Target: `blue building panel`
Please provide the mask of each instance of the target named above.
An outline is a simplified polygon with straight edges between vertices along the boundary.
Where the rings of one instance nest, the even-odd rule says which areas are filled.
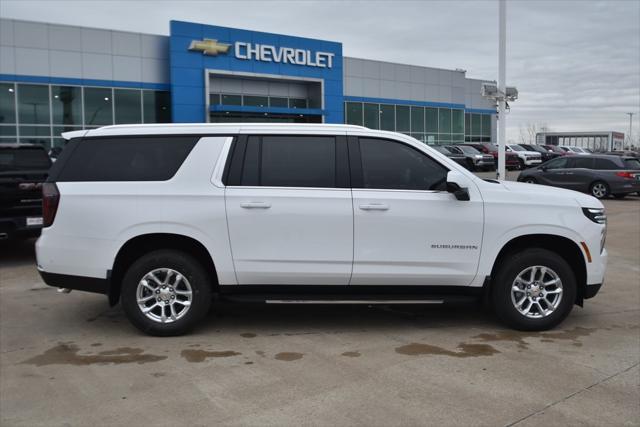
[[[337,42],[282,35],[178,21],[170,21],[170,64],[173,122],[202,122],[207,120],[205,70],[223,70],[227,72],[237,72],[274,75],[278,75],[285,79],[289,77],[310,78],[324,81],[324,108],[321,112],[326,123],[343,123],[344,113],[344,105],[342,71],[342,44]],[[259,60],[255,58],[249,59],[241,59],[246,51],[246,43],[250,43],[253,48],[257,45],[272,46],[277,51],[282,48],[301,49],[296,53],[304,64]],[[230,46],[227,52],[219,52],[215,55],[206,55],[199,51],[188,51],[192,41],[200,41],[204,39],[211,39]],[[314,66],[317,52],[325,52],[332,55],[330,67]],[[240,51],[240,56],[236,55],[236,46]],[[193,96],[198,90],[201,96]],[[308,55],[311,60],[304,60]],[[324,57],[328,66],[328,58]]]

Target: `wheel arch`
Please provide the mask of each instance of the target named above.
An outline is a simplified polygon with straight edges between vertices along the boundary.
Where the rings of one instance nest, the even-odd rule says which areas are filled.
[[[578,244],[569,238],[562,236],[550,234],[529,234],[515,237],[510,240],[502,247],[493,263],[490,277],[495,277],[498,269],[503,259],[510,254],[529,248],[542,248],[555,253],[566,261],[574,272],[577,285],[576,299],[575,303],[582,306],[584,298],[587,282],[587,268],[583,253]]]
[[[108,291],[109,303],[113,306],[120,300],[121,285],[124,275],[128,268],[139,258],[145,254],[154,250],[163,249],[172,249],[185,252],[197,259],[203,266],[210,276],[212,288],[216,288],[218,284],[218,278],[215,264],[211,255],[204,245],[194,238],[179,234],[169,233],[152,233],[135,236],[131,238],[122,245],[115,257],[109,280],[109,293]]]

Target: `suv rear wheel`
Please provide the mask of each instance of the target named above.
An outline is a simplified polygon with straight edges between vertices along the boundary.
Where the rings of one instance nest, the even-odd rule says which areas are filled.
[[[568,263],[557,254],[545,249],[535,248],[516,253],[503,259],[492,285],[492,300],[495,311],[500,320],[515,329],[529,331],[547,330],[554,327],[563,321],[572,310],[576,296],[576,281],[575,276]]]
[[[211,302],[211,288],[209,276],[199,262],[186,253],[173,250],[158,250],[143,256],[133,263],[124,276],[122,286],[121,301],[126,315],[133,325],[147,334],[161,336],[171,336],[184,334],[193,328],[208,312]]]

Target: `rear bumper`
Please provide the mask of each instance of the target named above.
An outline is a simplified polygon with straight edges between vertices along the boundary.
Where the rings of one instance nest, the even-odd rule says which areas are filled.
[[[64,274],[49,273],[42,270],[38,269],[39,274],[45,283],[49,286],[60,288],[64,288],[88,292],[103,294],[109,294],[110,279],[103,279],[90,277],[66,275]]]
[[[37,236],[42,228],[42,224],[31,225],[28,223],[28,219],[35,218],[42,219],[42,214],[37,215],[5,217],[0,217],[0,233],[6,233],[10,235],[15,234],[24,234]]]
[[[617,180],[610,183],[611,193],[616,194],[625,194],[632,193],[640,191],[640,181],[634,180]]]

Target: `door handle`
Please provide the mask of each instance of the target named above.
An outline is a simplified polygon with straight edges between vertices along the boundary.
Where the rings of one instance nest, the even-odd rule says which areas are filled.
[[[249,209],[267,209],[271,207],[271,203],[261,202],[241,202],[240,205],[242,208]]]
[[[377,203],[372,203],[370,204],[364,204],[359,206],[360,210],[370,211],[374,210],[383,211],[389,210],[389,206],[387,204]]]

